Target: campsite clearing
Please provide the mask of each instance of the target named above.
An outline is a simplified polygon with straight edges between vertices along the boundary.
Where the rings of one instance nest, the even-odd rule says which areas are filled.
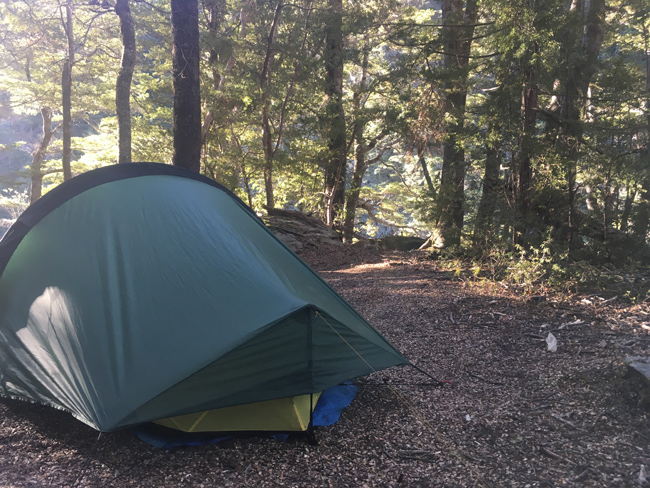
[[[163,451],[151,447],[124,430],[102,435],[61,411],[17,401],[0,399],[0,487],[47,486],[61,487],[296,486],[350,487],[367,486],[507,486],[528,487],[579,486],[638,486],[641,465],[650,469],[650,413],[641,409],[631,383],[623,377],[625,356],[647,355],[650,347],[650,306],[613,301],[603,304],[595,297],[547,297],[543,300],[531,300],[498,286],[477,286],[459,282],[431,262],[409,253],[387,253],[329,248],[309,251],[304,257],[322,276],[412,362],[440,379],[451,380],[455,386],[433,387],[429,378],[408,367],[392,368],[359,380],[360,393],[335,425],[317,430],[318,445],[313,446],[300,439],[285,443],[261,438],[229,440],[216,445]],[[546,340],[550,331],[557,339],[557,352],[549,352]]]

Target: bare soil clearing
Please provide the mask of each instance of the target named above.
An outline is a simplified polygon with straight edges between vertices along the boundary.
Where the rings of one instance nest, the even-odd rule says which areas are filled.
[[[458,282],[430,262],[408,253],[383,253],[335,248],[306,251],[305,259],[411,361],[438,378],[453,381],[454,387],[436,388],[429,378],[409,367],[383,371],[359,380],[360,393],[336,425],[317,430],[318,445],[312,446],[300,438],[286,443],[260,438],[230,440],[215,445],[163,451],[150,447],[126,431],[101,435],[64,413],[46,407],[0,399],[0,487],[46,486],[125,487],[321,486],[325,487],[394,486],[491,486],[495,487],[614,486],[638,486],[641,466],[646,465],[650,479],[650,414],[637,406],[638,399],[629,381],[623,378],[625,356],[650,354],[650,305],[600,301],[597,297],[555,297],[534,301],[498,286],[474,286]],[[558,340],[557,352],[548,352],[545,339],[550,331]]]

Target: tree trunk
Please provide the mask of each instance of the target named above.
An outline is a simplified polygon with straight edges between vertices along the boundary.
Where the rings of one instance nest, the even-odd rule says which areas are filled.
[[[518,185],[516,189],[517,205],[519,214],[515,231],[515,243],[525,243],[523,237],[527,231],[531,201],[531,193],[533,174],[531,159],[537,119],[538,98],[534,67],[529,66],[525,73],[525,79],[522,94],[522,116],[523,120],[522,137],[519,152]],[[534,49],[535,55],[540,50],[536,44]]]
[[[275,204],[273,182],[273,164],[275,149],[274,151],[269,112],[270,114],[271,103],[268,92],[270,88],[270,75],[274,57],[273,45],[280,21],[283,4],[283,0],[280,0],[277,4],[272,24],[268,36],[265,57],[260,75],[260,88],[262,112],[262,142],[265,158],[264,177],[266,197],[266,205],[271,208],[274,208]]]
[[[198,0],[171,0],[171,13],[173,44],[172,57],[174,94],[173,128],[174,132],[173,145],[173,164],[200,173],[201,139],[201,116],[199,70],[199,55]]]
[[[473,238],[474,244],[480,248],[485,249],[489,248],[491,241],[489,233],[492,227],[492,223],[498,197],[499,177],[499,166],[498,149],[490,144],[487,149],[483,182],[482,193],[477,214]]]
[[[443,0],[442,5],[443,24],[448,25],[443,29],[444,47],[443,64],[446,72],[453,73],[451,80],[443,83],[445,111],[450,121],[446,124],[443,148],[443,164],[437,208],[438,228],[444,247],[460,246],[464,215],[464,183],[466,171],[465,154],[462,140],[467,92],[467,66],[471,48],[471,42],[478,13],[477,0],[468,0],[465,11],[462,0]]]
[[[355,116],[354,136],[356,144],[355,157],[353,175],[347,198],[345,198],[345,208],[343,226],[344,241],[350,243],[352,242],[354,235],[354,227],[360,192],[362,185],[363,177],[368,167],[366,160],[366,153],[367,149],[364,134],[366,126],[362,112],[363,107],[362,101],[363,93],[366,89],[368,71],[369,53],[370,48],[367,36],[363,43],[363,53],[361,66],[362,72],[361,79],[353,94],[353,100]]]
[[[226,14],[227,14],[225,0],[204,0],[203,4],[205,9],[208,29],[211,38],[213,46],[217,44],[219,37],[223,35],[220,31],[221,24]],[[236,63],[234,47],[226,63],[225,69],[220,73],[216,68],[216,64],[220,53],[215,47],[211,47],[209,60],[212,70],[214,87],[216,92],[222,91],[225,85],[226,75],[232,70]],[[201,135],[201,141],[203,146],[211,126],[214,122],[214,113],[209,109],[203,120]],[[240,39],[244,39],[246,35],[246,29],[248,21],[248,2],[246,2],[240,12],[240,31],[239,35]]]
[[[253,193],[251,189],[250,182],[250,178],[246,171],[245,166],[242,162],[241,168],[242,178],[247,197],[249,207],[253,209]]]
[[[132,163],[130,94],[136,56],[136,42],[134,25],[128,0],[116,0],[115,11],[120,20],[121,34],[123,49],[120,68],[118,73],[116,85],[116,109],[118,128],[118,163]]]
[[[324,166],[325,200],[325,223],[331,227],[342,211],[345,197],[346,163],[347,156],[345,116],[343,106],[343,68],[342,45],[343,41],[342,28],[342,0],[329,0],[329,8],[326,31],[325,65],[326,69],[325,90],[328,100],[326,110],[326,121],[328,133],[328,154]]]
[[[643,183],[640,192],[640,201],[637,206],[633,221],[633,231],[635,236],[640,244],[645,245],[647,241],[648,231],[650,224],[650,179],[646,178]]]
[[[417,153],[418,161],[420,165],[424,175],[430,195],[435,198],[436,194],[436,190],[427,165],[425,158],[425,154],[427,150],[426,143],[420,145],[417,149]]]
[[[626,188],[627,189],[627,193],[623,208],[623,210],[620,221],[620,229],[622,233],[627,233],[629,226],[629,221],[632,214],[632,210],[634,201],[636,197],[636,187],[630,184],[628,184]]]
[[[568,190],[568,233],[569,251],[575,249],[577,242],[576,216],[577,172],[577,163],[579,156],[579,145],[582,138],[583,129],[581,120],[582,110],[591,79],[595,71],[597,59],[600,51],[604,35],[605,0],[591,0],[588,4],[589,9],[584,17],[584,21],[578,24],[582,28],[576,34],[584,33],[581,38],[578,58],[570,64],[566,74],[565,83],[565,94],[561,103],[561,113],[562,125],[558,141],[558,148],[565,161]],[[577,1],[572,3],[572,9],[576,9],[576,15],[581,15],[581,2]]]
[[[650,222],[650,176],[646,174],[643,179],[640,194],[640,200],[636,210],[633,222],[633,229],[635,237],[638,239],[639,243],[645,246],[647,242],[648,227]],[[646,24],[648,14],[646,9],[642,17],[646,70],[646,78],[645,83],[646,93],[645,106],[647,127],[646,129],[650,134],[650,44],[648,32]],[[650,154],[650,148],[646,147],[646,154]]]
[[[349,191],[345,203],[345,216],[343,225],[344,241],[350,243],[352,242],[354,235],[354,227],[357,209],[363,177],[367,168],[367,164],[365,159],[366,153],[365,140],[363,136],[363,127],[359,127],[356,133],[356,144],[354,169]]]
[[[75,50],[72,11],[72,5],[69,0],[62,7],[65,11],[65,23],[64,25],[67,43],[66,56],[63,66],[62,77],[62,162],[64,181],[68,180],[72,177],[71,166],[71,131],[72,127],[71,114],[72,69],[74,62],[74,54]]]
[[[41,112],[43,119],[43,136],[38,149],[34,154],[30,169],[31,169],[31,179],[30,200],[30,204],[39,199],[42,193],[42,187],[43,175],[41,171],[41,165],[46,153],[48,147],[50,143],[54,132],[52,129],[52,110],[48,107],[42,107]]]

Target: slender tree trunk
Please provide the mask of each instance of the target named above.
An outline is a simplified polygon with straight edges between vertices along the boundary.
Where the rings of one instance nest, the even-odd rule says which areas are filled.
[[[123,48],[120,68],[118,73],[116,85],[116,109],[118,128],[118,163],[128,163],[132,161],[130,94],[136,56],[136,42],[134,25],[128,0],[116,0],[115,11],[119,18]]]
[[[643,178],[640,192],[640,200],[634,213],[633,222],[633,232],[639,243],[645,246],[647,244],[648,230],[650,223],[650,176],[646,173]],[[646,9],[642,16],[642,27],[644,42],[646,72],[645,89],[646,87],[645,102],[646,120],[647,126],[646,130],[650,133],[650,45],[649,34],[646,25],[648,13]],[[648,156],[646,156],[646,162],[648,162]]]
[[[200,173],[201,139],[201,117],[199,67],[199,55],[198,0],[171,0],[171,13],[173,44],[172,57],[174,88],[174,112],[173,116],[174,140],[173,164]]]
[[[265,158],[264,177],[266,197],[266,205],[272,209],[275,205],[273,182],[273,165],[275,150],[274,150],[270,120],[271,101],[269,100],[270,78],[274,57],[273,45],[280,22],[283,5],[283,0],[279,0],[277,4],[273,20],[267,40],[267,44],[265,57],[260,75],[260,88],[262,112],[262,142]]]
[[[354,236],[354,227],[358,203],[364,174],[367,169],[365,140],[363,134],[364,127],[359,127],[356,132],[356,144],[354,170],[350,187],[345,203],[345,217],[343,227],[344,238],[345,242],[351,243]]]
[[[346,164],[347,157],[345,116],[343,106],[343,65],[342,46],[343,42],[342,25],[342,13],[343,7],[342,0],[329,0],[329,9],[326,30],[326,39],[325,62],[326,71],[325,84],[325,91],[328,98],[326,110],[328,134],[328,155],[324,165],[325,199],[325,223],[331,226],[342,212],[345,199]]]
[[[363,54],[361,66],[362,74],[360,82],[353,94],[353,99],[355,115],[355,125],[354,136],[356,144],[354,169],[351,183],[347,198],[345,198],[345,208],[343,226],[344,241],[351,243],[354,236],[354,227],[360,192],[362,185],[363,177],[368,166],[366,160],[366,142],[364,137],[365,125],[364,119],[362,115],[362,101],[363,93],[366,89],[367,76],[368,72],[369,50],[368,39],[365,37],[363,47]]]
[[[241,167],[242,177],[243,182],[247,197],[249,207],[252,208],[253,206],[253,194],[250,185],[250,178],[248,174],[246,172],[245,165],[242,163]]]
[[[491,243],[490,232],[498,196],[499,178],[499,167],[498,148],[492,145],[488,145],[486,154],[485,169],[482,188],[482,193],[477,214],[473,238],[474,244],[482,249],[488,249]]]
[[[43,119],[43,136],[39,147],[35,153],[34,153],[30,169],[31,169],[31,179],[30,200],[30,204],[39,199],[42,193],[42,187],[43,175],[41,171],[41,165],[46,153],[48,147],[50,143],[54,132],[52,129],[52,110],[48,107],[42,107],[41,112]]]
[[[648,237],[648,230],[650,226],[650,179],[646,177],[642,185],[640,192],[640,201],[635,212],[633,222],[633,231],[635,236],[640,244],[645,245]]]
[[[636,187],[628,183],[627,188],[627,193],[626,198],[624,204],[620,222],[620,228],[621,232],[626,233],[628,232],[629,222],[632,212],[634,201],[636,197]]]
[[[227,12],[226,7],[225,0],[204,0],[204,7],[206,15],[208,30],[214,46],[222,34],[220,31],[221,25]],[[214,87],[216,92],[221,92],[224,88],[226,79],[228,74],[236,64],[236,60],[234,47],[226,63],[225,69],[221,73],[216,69],[216,65],[220,52],[214,47],[210,49],[210,57],[209,59],[212,70]],[[249,1],[246,1],[240,12],[240,30],[239,35],[240,39],[245,39],[248,20]],[[210,109],[205,116],[203,120],[201,135],[202,145],[203,146],[210,128],[214,122],[215,113]]]
[[[417,153],[418,161],[420,165],[427,184],[427,187],[431,196],[435,198],[436,194],[436,190],[432,180],[428,166],[425,159],[425,155],[427,150],[426,143],[420,145],[417,149]]]
[[[69,0],[62,7],[65,11],[65,21],[64,25],[67,42],[66,57],[64,61],[62,73],[62,144],[62,162],[64,181],[68,180],[72,177],[71,166],[71,134],[72,130],[71,109],[72,73],[72,68],[74,64],[74,54],[75,50],[73,26],[72,7],[71,1]]]
[[[577,244],[576,197],[578,189],[576,185],[577,177],[577,164],[580,153],[579,147],[583,132],[582,119],[582,111],[591,79],[595,71],[597,59],[600,51],[604,35],[605,0],[591,0],[588,4],[589,9],[584,17],[584,22],[579,24],[585,28],[576,33],[585,32],[581,37],[578,58],[570,64],[565,78],[565,95],[562,100],[561,111],[561,118],[563,123],[558,140],[559,150],[565,160],[566,168],[566,178],[568,189],[568,234],[569,250],[574,250]],[[576,1],[571,4],[577,15],[582,15],[582,1]]]
[[[471,48],[471,42],[478,13],[477,0],[468,0],[465,11],[463,11],[463,0],[442,0],[442,22],[448,26],[443,29],[444,43],[444,53],[443,64],[446,71],[454,74],[450,81],[444,82],[445,111],[450,121],[447,125],[443,149],[443,164],[437,209],[438,221],[438,228],[444,247],[460,246],[464,215],[464,183],[466,171],[464,146],[462,142],[467,91],[467,66]]]
[[[531,192],[533,175],[531,160],[537,119],[538,97],[534,68],[531,66],[526,70],[525,79],[522,95],[522,116],[523,120],[522,141],[520,146],[517,194],[517,204],[519,215],[516,227],[515,237],[516,243],[525,242],[523,238],[527,230],[532,196]],[[536,45],[533,52],[538,53],[539,49]]]

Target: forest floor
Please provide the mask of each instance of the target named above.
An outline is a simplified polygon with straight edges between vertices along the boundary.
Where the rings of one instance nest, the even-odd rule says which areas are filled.
[[[637,395],[624,374],[623,358],[650,353],[650,306],[588,296],[549,296],[532,300],[496,284],[476,284],[459,281],[419,254],[348,250],[310,252],[303,257],[413,363],[440,379],[453,381],[453,386],[435,387],[429,378],[410,367],[392,368],[358,380],[360,392],[335,425],[317,429],[318,446],[299,438],[285,443],[263,438],[234,439],[208,446],[179,448],[167,452],[151,447],[126,431],[101,435],[61,411],[16,401],[0,400],[0,487],[47,486],[223,487],[227,486],[350,487],[474,487],[639,486],[645,468],[650,479],[650,412],[637,407]],[[548,351],[545,339],[550,331],[558,340],[557,352]]]

